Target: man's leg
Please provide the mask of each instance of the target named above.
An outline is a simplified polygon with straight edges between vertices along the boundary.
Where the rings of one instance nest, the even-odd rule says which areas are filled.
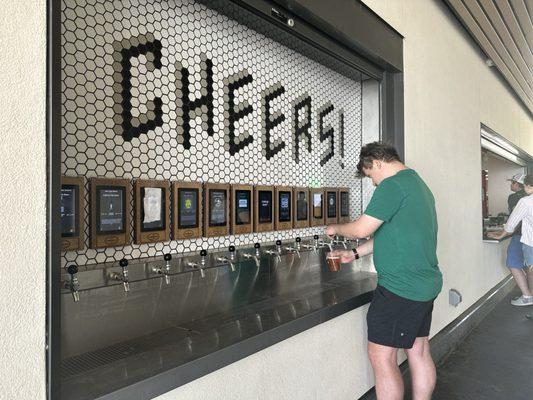
[[[430,400],[436,383],[436,369],[430,353],[428,337],[417,337],[411,349],[405,349],[410,370],[412,382],[413,400]]]
[[[403,399],[404,388],[401,374],[397,364],[397,349],[390,347],[377,344],[372,342],[368,342],[368,355],[374,371],[376,396],[378,400],[399,400]]]
[[[523,296],[531,296],[532,294],[530,288],[533,283],[533,273],[529,272],[526,278],[526,273],[525,273],[528,269],[509,268],[517,285],[521,291]],[[529,279],[529,284],[527,283]]]
[[[533,265],[528,265],[525,269],[527,277],[527,283],[530,294],[531,296],[533,293]]]

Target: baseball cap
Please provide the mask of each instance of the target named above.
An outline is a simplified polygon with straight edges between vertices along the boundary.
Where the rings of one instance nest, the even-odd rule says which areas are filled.
[[[514,175],[510,178],[506,180],[511,181],[513,181],[522,184],[524,184],[524,180],[526,175],[523,173],[518,173]]]

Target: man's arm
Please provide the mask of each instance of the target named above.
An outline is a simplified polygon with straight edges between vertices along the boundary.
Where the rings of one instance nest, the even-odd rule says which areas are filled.
[[[380,227],[383,221],[365,214],[363,214],[355,221],[344,224],[334,224],[327,227],[326,234],[330,236],[339,235],[344,237],[357,239],[369,237],[371,235]]]

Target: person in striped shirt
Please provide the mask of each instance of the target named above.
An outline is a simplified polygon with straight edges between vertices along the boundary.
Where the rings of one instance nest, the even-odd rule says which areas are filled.
[[[518,306],[524,306],[533,305],[533,174],[528,174],[524,180],[524,189],[527,195],[520,199],[513,210],[506,223],[503,230],[489,234],[490,238],[501,239],[507,236],[512,235],[519,223],[522,223],[522,233],[521,240],[524,259],[526,279],[527,278],[525,287],[521,287],[522,295],[518,299],[513,299],[512,304]]]

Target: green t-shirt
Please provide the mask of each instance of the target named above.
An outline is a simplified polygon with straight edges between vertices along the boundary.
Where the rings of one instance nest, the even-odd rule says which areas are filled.
[[[439,269],[436,253],[437,237],[437,222],[434,197],[429,189],[416,172],[411,169],[405,169],[392,176],[385,179],[378,185],[367,208],[364,213],[384,222],[374,234],[374,262],[378,275],[378,284],[401,297],[417,301],[428,301],[434,299],[442,289],[442,275]]]

